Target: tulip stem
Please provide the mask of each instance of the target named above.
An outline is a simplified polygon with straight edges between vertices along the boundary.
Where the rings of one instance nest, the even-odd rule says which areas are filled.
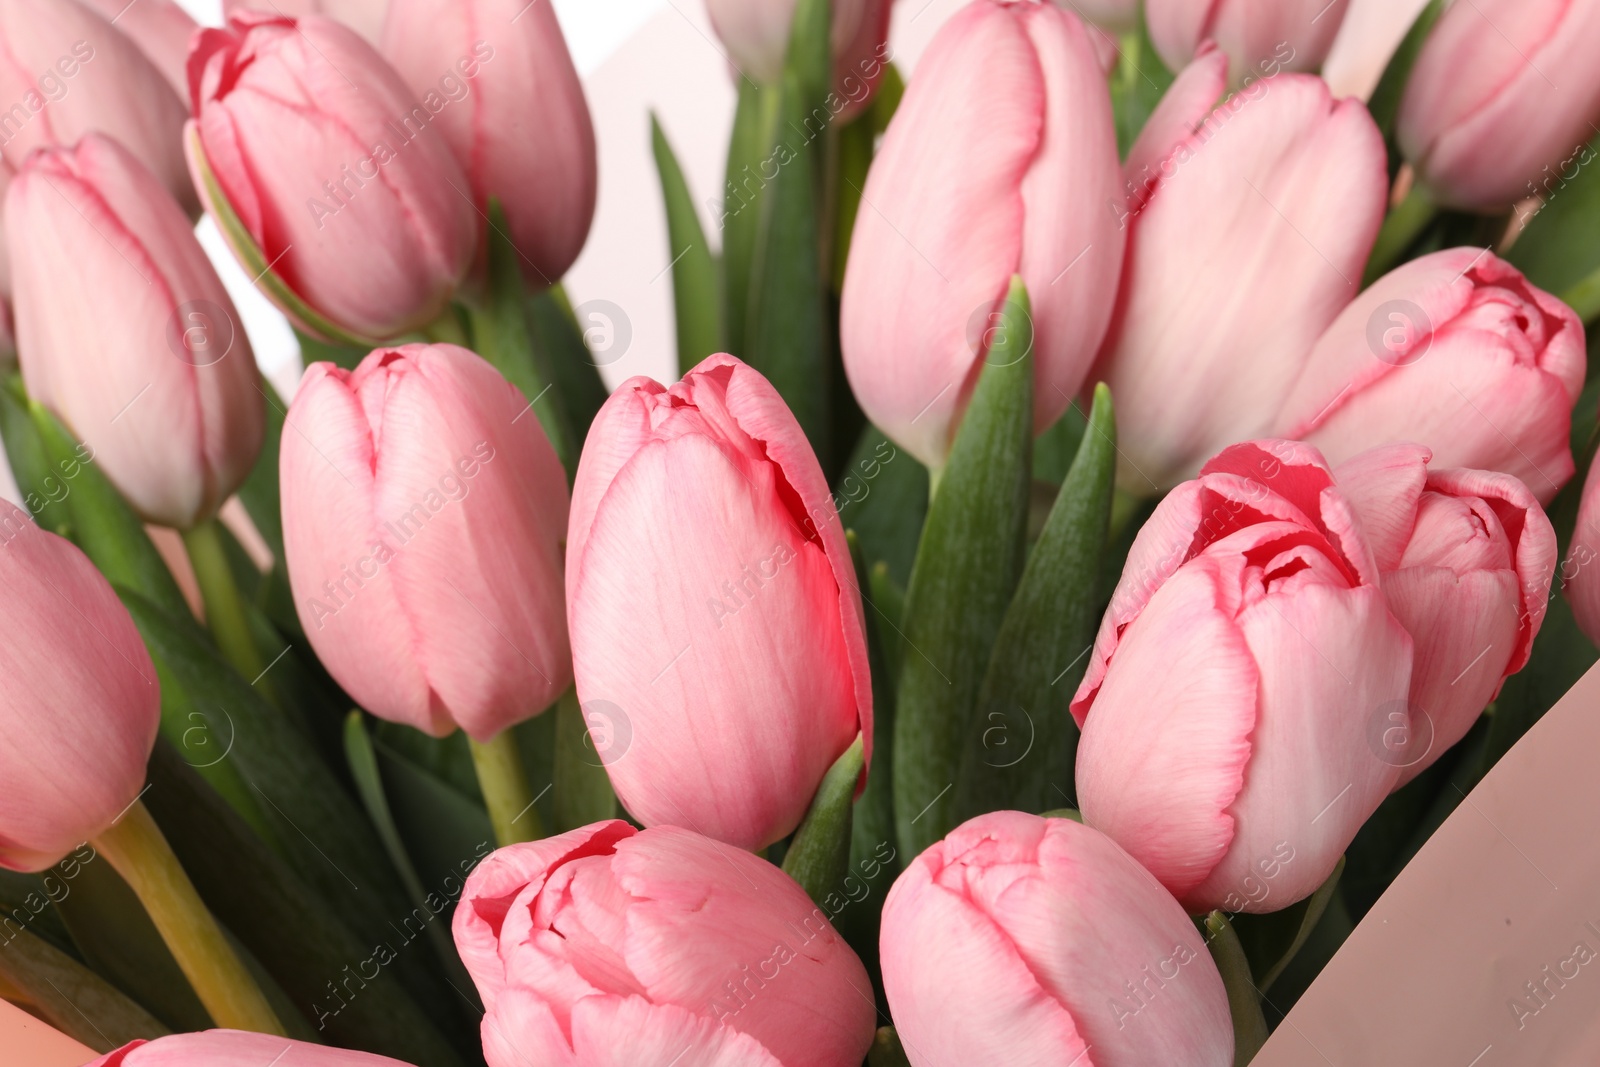
[[[1436,217],[1440,206],[1419,181],[1400,204],[1390,211],[1383,223],[1368,261],[1362,284],[1363,289],[1390,270]]]
[[[536,840],[543,836],[541,821],[528,784],[519,749],[511,730],[507,728],[486,743],[469,738],[476,773],[499,847]]]
[[[183,539],[192,564],[205,608],[207,624],[224,658],[252,684],[260,680],[265,665],[251,633],[243,602],[229,565],[216,519],[212,518],[183,532]]]
[[[1234,1067],[1244,1067],[1249,1064],[1266,1041],[1269,1035],[1262,1011],[1260,994],[1254,982],[1242,944],[1227,917],[1221,911],[1213,911],[1202,920],[1208,948],[1222,978],[1228,998],[1235,1038]]]
[[[138,800],[92,843],[133,889],[216,1026],[285,1036],[287,1032],[206,907],[148,810]]]

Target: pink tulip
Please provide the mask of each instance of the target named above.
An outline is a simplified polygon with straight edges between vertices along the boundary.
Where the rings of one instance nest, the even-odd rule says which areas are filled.
[[[1071,709],[1083,730],[1077,760],[1077,786],[1084,819],[1126,848],[1191,911],[1276,911],[1312,893],[1325,880],[1359,828],[1393,787],[1400,769],[1369,741],[1373,725],[1404,704],[1412,671],[1412,640],[1385,602],[1373,553],[1349,504],[1316,450],[1294,441],[1262,441],[1230,447],[1165,498],[1137,536]]]
[[[136,1040],[89,1063],[84,1067],[267,1067],[274,1064],[283,1067],[407,1067],[399,1061],[369,1053],[326,1047],[269,1035],[232,1030],[211,1030],[202,1032],[174,1034],[152,1041]]]
[[[1180,76],[1130,156],[1129,247],[1116,316],[1093,375],[1107,381],[1117,399],[1120,451],[1118,483],[1130,491],[1151,495],[1194,475],[1204,460],[1230,444],[1264,434],[1318,336],[1358,291],[1362,271],[1383,217],[1387,184],[1383,139],[1366,109],[1355,101],[1334,102],[1320,78],[1293,74],[1257,81],[1209,112],[1221,82],[1221,56],[1207,50]]]
[[[1570,411],[1582,388],[1586,366],[1584,329],[1576,314],[1559,300],[1531,285],[1512,267],[1484,250],[1470,247],[1437,252],[1405,264],[1377,281],[1341,312],[1318,341],[1274,422],[1276,433],[1312,442],[1334,465],[1378,445],[1413,440],[1430,448],[1436,466],[1503,471],[1523,480],[1542,502],[1548,502],[1575,471],[1569,445]]]
[[[223,9],[226,16],[252,9],[269,11],[295,18],[311,15],[323,15],[347,25],[372,44],[377,45],[381,39],[390,0],[223,0]]]
[[[1236,85],[1250,78],[1270,77],[1284,70],[1316,70],[1329,50],[1350,0],[1147,0],[1146,15],[1150,37],[1159,55],[1173,70],[1191,62],[1206,39],[1215,40],[1230,59]]]
[[[129,150],[107,136],[92,133],[71,149],[41,150],[30,157],[8,191],[4,212],[11,254],[18,345],[23,378],[32,397],[51,408],[93,449],[107,476],[146,520],[184,529],[210,517],[247,477],[259,453],[263,430],[263,400],[253,355],[233,305],[177,203]]]
[[[287,416],[280,461],[285,553],[296,609],[313,648],[338,683],[372,714],[442,736],[459,726],[480,742],[546,709],[572,681],[563,610],[561,545],[569,507],[564,471],[525,398],[490,365],[466,349],[440,344],[375,350],[351,373],[324,362],[309,367]]]
[[[1108,91],[1088,32],[1076,17],[1050,3],[975,0],[945,23],[923,57],[867,177],[842,292],[841,337],[844,365],[855,395],[875,424],[924,463],[942,467],[993,336],[995,319],[1013,276],[1021,274],[1032,302],[1035,371],[1034,428],[1042,433],[1064,412],[1082,383],[1109,316],[1125,241],[1110,205],[1123,202]]]
[[[1596,580],[1600,567],[1600,464],[1591,464],[1583,489],[1569,551],[1560,568],[1561,586],[1580,629],[1593,643],[1600,644],[1600,581]]]
[[[184,163],[181,138],[186,112],[182,101],[139,47],[92,10],[73,0],[7,0],[0,4],[0,109],[0,154],[12,168],[20,168],[28,154],[38,148],[73,144],[96,130],[117,139],[143,163],[190,214],[198,203]]]
[[[429,322],[439,314],[470,265],[479,225],[467,182],[426,102],[416,100],[400,76],[351,30],[327,17],[310,15],[298,20],[248,10],[234,15],[225,29],[206,29],[197,39],[188,64],[193,108],[189,145],[197,181],[214,213],[231,211],[245,231],[233,238],[255,247],[234,250],[271,268],[266,291],[302,326],[324,336],[342,332],[368,338],[391,337]],[[215,178],[220,205],[204,181],[207,169]]]
[[[885,899],[880,940],[884,987],[898,1033],[913,1067],[960,1067],[980,1063],[1039,1064],[1093,1063],[1097,1067],[1143,1067],[1157,1064],[1222,1067],[1232,1064],[1234,1044],[1226,991],[1200,934],[1167,890],[1109,837],[1071,820],[1001,810],[972,819],[923,852],[897,880]]]
[[[127,0],[79,0],[98,12],[130,38],[161,73],[181,100],[187,96],[186,62],[189,44],[198,27],[193,18],[174,0],[138,0],[132,3]]]
[[[1322,67],[1322,75],[1329,83],[1335,97],[1353,96],[1365,100],[1369,99],[1400,45],[1430,0],[1350,0],[1348,9]]]
[[[1429,450],[1411,443],[1376,448],[1338,466],[1336,477],[1360,519],[1375,555],[1391,610],[1412,636],[1416,648],[1408,706],[1396,706],[1376,736],[1390,759],[1402,768],[1398,786],[1412,779],[1467,733],[1485,706],[1495,698],[1505,678],[1523,668],[1543,620],[1557,555],[1555,532],[1532,493],[1513,476],[1482,471],[1429,469]]]
[[[0,500],[0,676],[6,679],[0,700],[0,866],[19,871],[42,871],[109,827],[138,797],[158,728],[160,696],[155,671],[137,630],[107,581],[72,543],[38,528],[22,510]]]
[[[706,8],[713,28],[727,50],[732,63],[745,75],[762,85],[775,85],[781,81],[797,0],[706,0]],[[832,0],[830,32],[835,55],[841,54],[860,30],[866,11],[877,0]]]
[[[546,0],[529,6],[528,0],[394,0],[385,27],[382,49],[429,111],[437,109],[439,127],[469,178],[478,207],[486,212],[490,197],[499,200],[506,212],[511,238],[521,254],[520,265],[530,284],[542,289],[560,279],[580,253],[594,213],[597,175],[595,137],[583,91],[551,3]]]
[[[1413,67],[1400,108],[1397,131],[1400,147],[1430,192],[1444,205],[1493,214],[1538,191],[1552,169],[1563,169],[1593,158],[1587,149],[1600,116],[1600,66],[1592,60],[1600,45],[1600,0],[1475,0],[1448,7],[1432,30]]]
[[[550,839],[503,848],[486,858],[469,877],[453,921],[455,944],[482,997],[484,1054],[490,1067],[628,1067],[673,1063],[683,1067],[859,1067],[875,1030],[873,996],[866,970],[802,889],[776,867],[755,856],[676,827],[637,830],[618,819],[591,825]]]
[[[579,698],[629,726],[630,744],[594,737],[620,800],[645,825],[672,823],[751,850],[784,837],[797,826],[825,772],[860,733],[870,747],[872,706],[861,601],[844,535],[820,467],[794,417],[765,378],[730,355],[709,357],[670,390],[643,376],[625,382],[602,407],[590,430],[576,476],[567,546],[567,599]]]

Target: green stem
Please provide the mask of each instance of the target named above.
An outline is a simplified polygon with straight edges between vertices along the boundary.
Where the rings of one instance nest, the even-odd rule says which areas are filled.
[[[543,829],[526,776],[516,739],[508,728],[486,743],[470,739],[470,746],[480,786],[499,846],[536,840],[543,836]]]
[[[1428,227],[1438,213],[1439,205],[1419,182],[1411,190],[1402,203],[1393,209],[1385,219],[1369,259],[1363,279],[1363,288],[1367,287],[1397,264],[1402,255]]]
[[[1229,1003],[1235,1037],[1234,1067],[1246,1067],[1265,1043],[1269,1035],[1262,1011],[1260,996],[1252,977],[1248,961],[1238,937],[1225,915],[1219,911],[1214,911],[1204,918],[1205,934],[1210,952],[1223,980]]]
[[[931,506],[943,477],[945,466],[928,466],[928,502]]]
[[[182,533],[203,599],[208,627],[225,659],[247,680],[253,683],[260,681],[265,665],[252,636],[244,605],[227,559],[217,520],[213,517]]]

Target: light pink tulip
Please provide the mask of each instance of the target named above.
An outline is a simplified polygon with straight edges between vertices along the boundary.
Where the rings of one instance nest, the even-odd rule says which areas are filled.
[[[1379,586],[1379,567],[1347,499],[1314,449],[1292,441],[1262,441],[1230,447],[1165,498],[1137,536],[1071,708],[1083,731],[1077,758],[1077,783],[1084,820],[1117,840],[1192,911],[1276,911],[1310,894],[1325,880],[1361,825],[1390,791],[1400,770],[1371,740],[1376,723],[1404,704],[1411,676],[1413,641],[1390,611]]]
[[[972,819],[923,852],[895,882],[884,903],[880,941],[884,987],[897,1031],[913,1067],[965,1067],[972,1064],[1063,1065],[1077,1061],[1103,1067],[1145,1067],[1156,1064],[1225,1067],[1232,1064],[1234,1044],[1226,991],[1200,934],[1167,890],[1109,837],[1071,820],[1001,810]]]
[[[144,163],[188,212],[197,210],[196,196],[185,166],[181,140],[186,108],[162,75],[136,44],[94,11],[73,0],[7,0],[0,4],[0,155],[14,168],[19,168],[29,153],[38,148],[73,144],[96,130],[115,138]]]
[[[546,0],[530,5],[527,0],[393,0],[385,27],[382,50],[430,111],[437,109],[439,127],[469,178],[477,206],[486,212],[490,197],[502,203],[527,283],[542,290],[560,279],[579,254],[589,230],[596,199],[596,146],[589,111],[552,3]]]
[[[1435,466],[1504,471],[1523,481],[1543,503],[1553,498],[1575,471],[1569,443],[1570,411],[1583,385],[1586,362],[1583,324],[1566,304],[1533,286],[1510,265],[1481,249],[1468,247],[1438,252],[1404,264],[1377,281],[1345,308],[1317,342],[1275,420],[1275,433],[1310,441],[1335,465],[1371,447],[1409,440],[1429,447]]]
[[[388,338],[427,323],[439,314],[472,261],[479,225],[469,186],[429,106],[415,98],[398,73],[353,31],[332,19],[312,14],[299,20],[251,11],[235,14],[226,28],[203,30],[190,57],[189,73],[193,111],[188,142],[198,186],[207,166],[272,277],[266,291],[305,328],[325,335],[334,329],[366,338]]]
[[[490,1067],[629,1067],[672,1063],[680,1067],[859,1067],[874,1033],[875,1013],[869,977],[859,960],[799,886],[769,862],[675,826],[640,830],[614,819],[548,839],[499,849],[469,876],[452,924],[456,946],[482,997],[484,1053]]]
[[[400,1061],[368,1053],[327,1047],[270,1035],[231,1030],[210,1030],[205,1032],[173,1034],[153,1041],[136,1040],[89,1063],[84,1067],[266,1067],[271,1064],[286,1067],[408,1067]]]
[[[1400,108],[1397,131],[1400,147],[1432,194],[1447,206],[1495,213],[1538,191],[1548,171],[1593,158],[1587,149],[1600,116],[1600,65],[1593,60],[1600,47],[1600,0],[1475,0],[1451,5],[1434,26],[1413,67]]]
[[[614,392],[591,426],[575,480],[567,546],[568,611],[578,696],[606,718],[628,724],[632,741],[594,737],[620,800],[645,825],[673,823],[752,850],[780,839],[796,828],[826,770],[861,733],[870,749],[872,706],[861,599],[841,526],[820,467],[796,420],[767,380],[731,355],[708,358],[670,389],[639,376]]]
[[[1524,483],[1509,475],[1482,471],[1429,469],[1429,450],[1411,443],[1376,448],[1338,466],[1336,481],[1355,509],[1373,549],[1391,611],[1413,637],[1415,652],[1408,706],[1396,706],[1378,734],[1382,749],[1402,770],[1398,786],[1412,779],[1464,736],[1507,678],[1524,667],[1544,617],[1557,555],[1555,530]]]
[[[1287,74],[1253,83],[1207,115],[1220,81],[1221,56],[1204,50],[1191,69],[1183,72],[1130,156],[1129,245],[1117,315],[1090,380],[1104,379],[1117,399],[1120,451],[1118,484],[1130,492],[1152,495],[1194,475],[1205,460],[1228,445],[1265,434],[1317,338],[1359,289],[1361,274],[1384,214],[1387,180],[1383,139],[1366,109],[1355,101],[1334,102],[1321,78]]]
[[[235,309],[180,207],[131,152],[109,137],[92,133],[71,149],[42,150],[31,156],[9,189],[4,209],[12,263],[18,351],[29,395],[55,411],[72,431],[94,448],[103,471],[146,520],[184,529],[210,517],[247,477],[259,453],[263,430],[263,398],[251,349]]]
[[[104,831],[139,795],[158,727],[160,696],[155,670],[137,630],[108,582],[72,543],[38,528],[23,511],[0,500],[0,678],[0,821],[0,867],[37,872],[55,864],[80,844]]]
[[[563,611],[561,546],[570,507],[564,471],[525,398],[490,365],[466,349],[440,344],[375,350],[351,373],[324,362],[309,367],[285,421],[280,460],[285,555],[298,613],[311,644],[336,681],[372,714],[442,736],[459,726],[480,742],[546,709],[572,681]]]
[[[348,26],[374,45],[380,42],[390,0],[223,0],[224,13],[229,16],[252,9],[268,11],[296,18],[308,15],[324,15]]]
[[[1175,71],[1192,60],[1206,39],[1215,40],[1229,57],[1235,85],[1250,79],[1271,76],[1285,70],[1316,70],[1329,50],[1350,0],[1147,0],[1146,17],[1151,40],[1161,58]]]
[[[1365,101],[1369,99],[1394,55],[1417,19],[1428,5],[1429,0],[1350,0],[1348,9],[1322,67],[1322,75],[1329,83],[1335,97],[1355,96]]]
[[[1600,464],[1591,464],[1582,492],[1578,514],[1568,553],[1560,567],[1561,588],[1570,606],[1578,626],[1593,643],[1600,644],[1600,561]]]
[[[193,18],[174,0],[79,0],[95,10],[131,39],[161,73],[181,100],[187,97],[186,63],[189,44],[198,27]]]
[[[706,0],[707,13],[733,64],[745,75],[762,85],[774,85],[781,81],[797,0]],[[832,0],[830,34],[835,55],[842,55],[859,32],[870,7],[880,7],[880,0]]]
[[[1042,433],[1065,411],[1083,381],[1108,321],[1125,242],[1116,217],[1123,199],[1108,91],[1089,34],[1078,18],[1049,3],[975,0],[945,23],[921,60],[869,173],[854,231],[840,308],[843,362],[856,397],[876,425],[925,464],[942,467],[996,330],[993,323],[1015,274],[1026,282],[1032,306],[1035,372],[1034,424]]]

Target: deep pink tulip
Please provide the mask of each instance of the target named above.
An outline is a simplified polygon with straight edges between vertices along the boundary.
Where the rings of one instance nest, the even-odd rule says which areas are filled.
[[[442,736],[459,726],[480,742],[546,709],[572,681],[563,608],[561,540],[565,534],[569,503],[564,471],[523,395],[483,359],[462,348],[441,344],[375,350],[351,373],[324,362],[309,367],[287,416],[280,461],[285,554],[297,611],[313,648],[338,683],[372,714]]]
[[[1146,17],[1151,40],[1163,61],[1175,70],[1190,62],[1207,39],[1215,40],[1229,58],[1235,84],[1288,71],[1316,70],[1329,50],[1350,0],[1147,0]]]
[[[1233,1063],[1233,1034],[1224,984],[1197,929],[1166,889],[1108,836],[1071,820],[1001,810],[969,820],[923,852],[895,882],[884,903],[880,942],[884,987],[897,1031],[913,1067],[963,1067],[976,1063],[1040,1064],[1094,1063],[1095,1067],[1144,1067],[1156,1064],[1225,1067]]]
[[[94,11],[75,0],[8,0],[0,5],[0,155],[16,169],[35,148],[74,144],[89,132],[98,131],[114,137],[145,164],[190,214],[198,204],[185,164],[181,138],[187,109],[164,77],[134,42]]]
[[[491,197],[505,208],[511,238],[521,255],[519,265],[531,286],[542,289],[558,281],[578,256],[587,236],[596,201],[596,143],[587,103],[552,4],[547,0],[530,5],[527,0],[393,0],[385,26],[382,50],[430,112],[437,108],[438,125],[468,177],[478,207],[486,211]]]
[[[1108,320],[1125,243],[1113,206],[1122,204],[1118,158],[1107,89],[1089,33],[1076,17],[1051,3],[975,0],[945,23],[922,59],[869,172],[853,236],[841,303],[841,341],[846,374],[863,409],[885,433],[929,466],[942,466],[995,333],[994,322],[1013,276],[1020,274],[1032,299],[1035,431],[1043,432],[1064,412],[1082,383]]]
[[[1531,492],[1514,476],[1482,471],[1429,468],[1430,451],[1412,443],[1376,448],[1338,466],[1335,477],[1360,518],[1382,575],[1381,583],[1393,613],[1412,636],[1416,648],[1408,706],[1396,706],[1378,736],[1388,757],[1403,769],[1397,787],[1416,776],[1465,735],[1507,678],[1524,667],[1544,617],[1558,551],[1553,527]]]
[[[270,11],[297,18],[308,15],[323,15],[349,26],[374,45],[380,42],[390,0],[223,0],[224,13],[228,16],[254,8]]]
[[[408,1067],[400,1061],[368,1053],[327,1047],[265,1034],[220,1029],[201,1032],[174,1034],[152,1041],[136,1040],[89,1063],[84,1067],[266,1067],[271,1064],[286,1067]]]
[[[1358,291],[1363,269],[1384,214],[1387,180],[1383,139],[1366,109],[1356,101],[1334,102],[1321,78],[1289,74],[1254,82],[1211,111],[1221,80],[1221,55],[1206,50],[1179,77],[1130,156],[1129,249],[1115,320],[1091,379],[1104,379],[1117,399],[1120,451],[1118,482],[1126,491],[1149,495],[1192,477],[1206,459],[1231,444],[1263,435],[1319,335]]]
[[[1077,758],[1078,797],[1086,821],[1116,839],[1192,911],[1276,911],[1312,893],[1325,880],[1359,828],[1393,787],[1400,769],[1371,740],[1373,725],[1404,704],[1411,675],[1413,641],[1389,610],[1379,584],[1379,567],[1348,501],[1317,451],[1295,441],[1264,441],[1232,446],[1164,498],[1135,540],[1071,709],[1083,731]]]
[[[488,1067],[627,1067],[674,1063],[691,1067],[858,1067],[872,1039],[876,1019],[871,986],[863,965],[801,888],[767,861],[675,826],[638,830],[619,820],[600,822],[550,839],[503,848],[486,858],[469,877],[453,921],[454,941],[486,1007],[482,1030]]]
[[[887,42],[892,0],[833,0],[831,7],[831,34],[835,63],[835,95],[828,103],[832,120],[844,123],[864,109],[890,60]],[[705,0],[708,15],[734,66],[745,76],[762,85],[774,86],[781,82],[797,1],[793,0]]]
[[[669,389],[645,377],[631,379],[614,392],[591,426],[576,476],[567,546],[568,611],[578,695],[612,723],[612,737],[594,738],[621,801],[645,825],[677,824],[744,848],[760,848],[791,833],[805,812],[824,773],[861,732],[870,748],[872,707],[861,599],[841,526],[820,467],[797,422],[766,378],[730,355],[712,356]],[[631,741],[620,744],[616,723],[626,723]]]
[[[1369,99],[1398,48],[1430,0],[1350,0],[1348,9],[1322,67],[1322,75],[1329,83],[1335,97],[1355,96],[1363,100]]]
[[[38,528],[20,508],[0,499],[0,678],[0,811],[0,867],[24,871],[42,871],[106,829],[139,795],[159,724],[160,696],[155,670],[133,622],[108,583],[74,544]]]
[[[1583,385],[1586,362],[1583,324],[1566,304],[1533,286],[1510,265],[1481,249],[1468,247],[1439,252],[1410,262],[1379,279],[1341,312],[1315,345],[1275,421],[1274,432],[1314,443],[1334,465],[1377,445],[1413,440],[1431,449],[1434,466],[1503,471],[1523,481],[1542,502],[1548,502],[1575,471],[1569,443],[1570,412]]]
[[[1493,214],[1528,196],[1543,194],[1547,179],[1594,158],[1587,148],[1600,118],[1600,66],[1593,59],[1600,46],[1600,0],[1477,0],[1451,5],[1435,24],[1413,67],[1399,111],[1397,133],[1400,147],[1432,194],[1446,205]]]
[[[337,331],[369,338],[393,337],[436,318],[471,264],[479,226],[468,183],[431,111],[367,42],[341,23],[315,14],[297,20],[251,10],[233,15],[227,27],[202,31],[189,58],[189,74],[193,111],[188,143],[197,183],[215,214],[222,210],[202,181],[207,167],[244,232],[235,239],[252,244],[267,271],[266,290],[301,326],[324,336]]]
[[[186,63],[189,45],[198,27],[193,18],[174,0],[138,0],[132,4],[127,0],[79,0],[97,11],[131,39],[160,72],[181,100],[187,97]]]
[[[184,529],[210,517],[247,477],[259,453],[263,431],[263,401],[253,354],[236,311],[184,214],[152,173],[128,150],[109,137],[91,133],[74,148],[43,150],[31,155],[7,193],[5,212],[12,267],[17,338],[22,373],[30,395],[56,412],[71,430],[92,446],[106,475],[146,520]]]

